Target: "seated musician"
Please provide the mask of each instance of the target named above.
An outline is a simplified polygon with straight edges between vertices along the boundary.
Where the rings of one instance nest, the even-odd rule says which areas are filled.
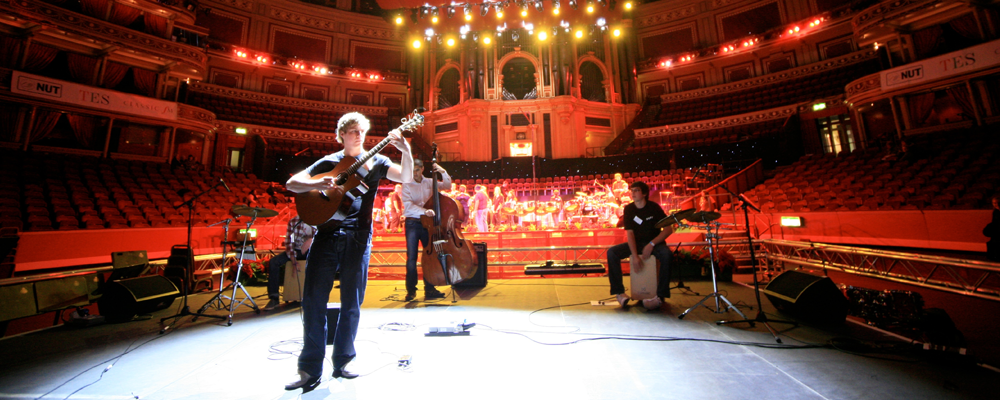
[[[612,192],[616,200],[620,200],[623,196],[627,195],[629,191],[628,187],[628,183],[622,179],[622,175],[619,173],[614,174],[614,180],[611,186]]]
[[[612,246],[607,252],[608,274],[611,294],[616,296],[617,301],[624,307],[630,299],[625,293],[622,274],[621,259],[629,257],[631,271],[637,271],[644,267],[643,262],[651,256],[655,257],[661,264],[657,287],[657,297],[643,300],[642,305],[649,310],[658,309],[663,303],[662,299],[670,297],[669,281],[670,277],[669,271],[672,253],[664,241],[673,231],[672,227],[662,229],[655,227],[657,223],[667,216],[658,204],[647,200],[649,193],[649,186],[640,180],[630,184],[631,197],[635,200],[624,208],[623,219],[627,242]]]

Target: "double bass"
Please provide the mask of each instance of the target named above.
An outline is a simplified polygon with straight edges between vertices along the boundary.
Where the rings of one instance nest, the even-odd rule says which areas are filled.
[[[438,175],[432,169],[432,196],[423,207],[434,210],[434,217],[421,216],[421,223],[428,230],[430,246],[424,246],[421,262],[424,280],[433,286],[453,285],[471,277],[475,275],[478,264],[478,257],[473,248],[471,241],[465,239],[461,231],[461,225],[464,218],[464,212],[457,201],[449,197],[441,195],[438,188]],[[432,166],[436,163],[437,145],[432,143]]]

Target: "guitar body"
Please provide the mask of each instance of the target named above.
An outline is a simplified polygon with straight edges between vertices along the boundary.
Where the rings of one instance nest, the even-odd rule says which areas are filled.
[[[297,212],[304,223],[318,227],[330,221],[340,221],[345,220],[355,199],[365,194],[369,189],[365,183],[355,174],[348,175],[349,170],[356,161],[355,157],[344,157],[332,171],[314,176],[312,178],[334,177],[339,186],[325,191],[314,190],[295,194]]]

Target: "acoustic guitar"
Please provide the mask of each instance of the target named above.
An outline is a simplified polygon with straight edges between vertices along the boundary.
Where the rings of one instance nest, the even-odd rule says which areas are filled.
[[[369,189],[358,174],[368,160],[387,146],[392,139],[389,135],[371,149],[357,157],[345,156],[332,171],[311,176],[315,178],[334,177],[335,187],[324,191],[316,190],[295,194],[296,208],[301,220],[310,225],[318,226],[333,222],[338,223],[346,218],[355,199],[365,194]],[[402,125],[395,129],[401,132],[412,130],[424,124],[424,117],[415,110],[409,117],[402,120]]]

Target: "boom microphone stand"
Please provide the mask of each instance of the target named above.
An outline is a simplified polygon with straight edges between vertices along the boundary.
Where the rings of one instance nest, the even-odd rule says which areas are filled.
[[[183,301],[183,305],[180,312],[172,316],[166,317],[161,319],[161,324],[167,320],[178,319],[185,316],[191,315],[196,317],[203,316],[212,318],[225,319],[224,317],[190,312],[188,304],[189,287],[191,286],[193,278],[193,250],[191,246],[192,238],[193,203],[199,197],[221,185],[225,185],[224,181],[220,179],[214,186],[194,196],[178,205],[174,206],[174,210],[187,205],[188,210],[187,233],[188,262],[186,263],[185,274],[182,284]],[[160,330],[160,334],[164,333],[172,326],[168,324]]]
[[[749,208],[753,208],[756,212],[761,212],[760,209],[750,204],[750,201],[741,195],[737,195],[724,185],[719,185],[736,198],[740,198],[745,219],[745,226],[750,252],[753,277],[754,289],[758,310],[757,314],[754,319],[747,319],[726,321],[726,320],[717,321],[717,325],[740,323],[744,322],[749,323],[752,328],[756,322],[763,324],[772,335],[778,344],[783,343],[774,328],[769,323],[779,323],[790,324],[797,326],[798,322],[782,320],[769,319],[763,311],[760,293],[760,284],[757,275],[757,260],[755,255],[753,239],[751,233],[749,222]]]

